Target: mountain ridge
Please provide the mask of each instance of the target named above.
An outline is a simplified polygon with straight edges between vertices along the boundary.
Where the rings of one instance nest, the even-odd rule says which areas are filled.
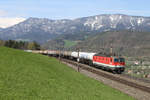
[[[85,17],[73,19],[67,19],[53,20],[46,18],[37,18],[31,17],[20,23],[5,29],[0,29],[0,38],[6,40],[11,39],[15,40],[19,40],[36,41],[40,43],[44,43],[55,38],[60,35],[65,34],[78,34],[76,33],[85,34],[89,33],[91,34],[95,32],[116,31],[124,30],[139,31],[145,31],[149,32],[150,30],[150,17],[136,16],[131,16],[123,14],[100,14],[102,15],[98,15]]]

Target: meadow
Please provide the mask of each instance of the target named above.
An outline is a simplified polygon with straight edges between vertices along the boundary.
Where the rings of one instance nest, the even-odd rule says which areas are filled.
[[[93,79],[83,75],[75,71],[66,65],[61,63],[57,59],[48,57],[49,56],[42,56],[44,55],[30,53],[19,50],[12,49],[4,47],[0,47],[0,100],[135,100],[135,99],[121,92],[103,84]]]

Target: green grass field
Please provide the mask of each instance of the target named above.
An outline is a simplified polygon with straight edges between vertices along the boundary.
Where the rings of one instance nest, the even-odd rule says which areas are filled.
[[[119,91],[109,87],[93,79],[87,77],[75,71],[68,67],[64,64],[62,64],[57,60],[53,58],[49,58],[49,57],[38,54],[34,54],[25,52],[23,51],[11,49],[3,47],[0,47],[0,100],[134,100],[133,98],[128,96],[129,95],[124,94]]]

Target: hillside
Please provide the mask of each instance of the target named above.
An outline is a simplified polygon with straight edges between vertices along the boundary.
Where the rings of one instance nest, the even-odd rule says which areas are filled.
[[[42,45],[43,48],[46,49],[67,49],[67,50],[73,46],[75,46],[78,42],[85,41],[83,40],[87,39],[87,37],[93,36],[97,33],[95,32],[94,34],[94,31],[91,35],[91,33],[80,32],[82,33],[78,32],[80,33],[72,34],[62,34],[55,38],[50,40]]]
[[[127,30],[140,31],[144,31],[149,32],[150,30],[150,17],[136,16],[132,16],[120,14],[101,14],[103,15],[98,15],[85,17],[69,20],[71,19],[50,20],[52,19],[42,18],[29,18],[23,22],[20,23],[16,25],[0,30],[0,38],[5,40],[12,39],[17,40],[36,41],[42,44],[60,35],[65,34],[80,34],[85,35],[88,33],[92,34],[93,33],[96,31],[99,32],[114,31]],[[78,38],[80,38],[80,35],[78,35]]]
[[[127,56],[148,56],[150,55],[149,50],[150,52],[150,32],[131,31],[126,30],[122,31],[118,31],[100,32],[94,32],[91,34],[82,35],[78,36],[80,34],[66,35],[62,35],[52,40],[51,40],[43,45],[42,46],[43,48],[48,49],[60,49],[73,50],[77,50],[77,48],[80,48],[82,52],[83,51],[99,52],[108,52],[110,51],[110,47],[112,46],[114,53],[121,54]],[[66,44],[68,44],[64,41],[68,41],[72,43],[74,45],[66,46]]]
[[[148,56],[150,55],[149,50],[150,52],[150,32],[144,32],[126,31],[109,31],[111,32],[107,32],[99,33],[93,36],[88,37],[87,39],[73,47],[74,49],[74,50],[79,47],[84,51],[101,52],[109,52],[110,50],[111,45],[112,47],[114,52],[117,53],[128,56]]]
[[[43,56],[38,54],[34,54],[21,51],[7,48],[3,47],[0,47],[0,53],[1,51],[0,58],[0,92],[0,98],[3,100],[13,100],[11,99],[18,100],[132,100],[134,99],[120,92],[102,84],[102,83],[97,82],[97,81],[82,75],[81,74],[76,72],[69,67],[63,64],[59,63],[56,59],[47,57],[48,56]]]

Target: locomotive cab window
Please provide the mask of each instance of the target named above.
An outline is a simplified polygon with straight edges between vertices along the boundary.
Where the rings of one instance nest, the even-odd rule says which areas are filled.
[[[123,58],[119,58],[119,62],[125,62],[125,59]]]
[[[114,61],[115,62],[119,62],[119,59],[115,58]]]

